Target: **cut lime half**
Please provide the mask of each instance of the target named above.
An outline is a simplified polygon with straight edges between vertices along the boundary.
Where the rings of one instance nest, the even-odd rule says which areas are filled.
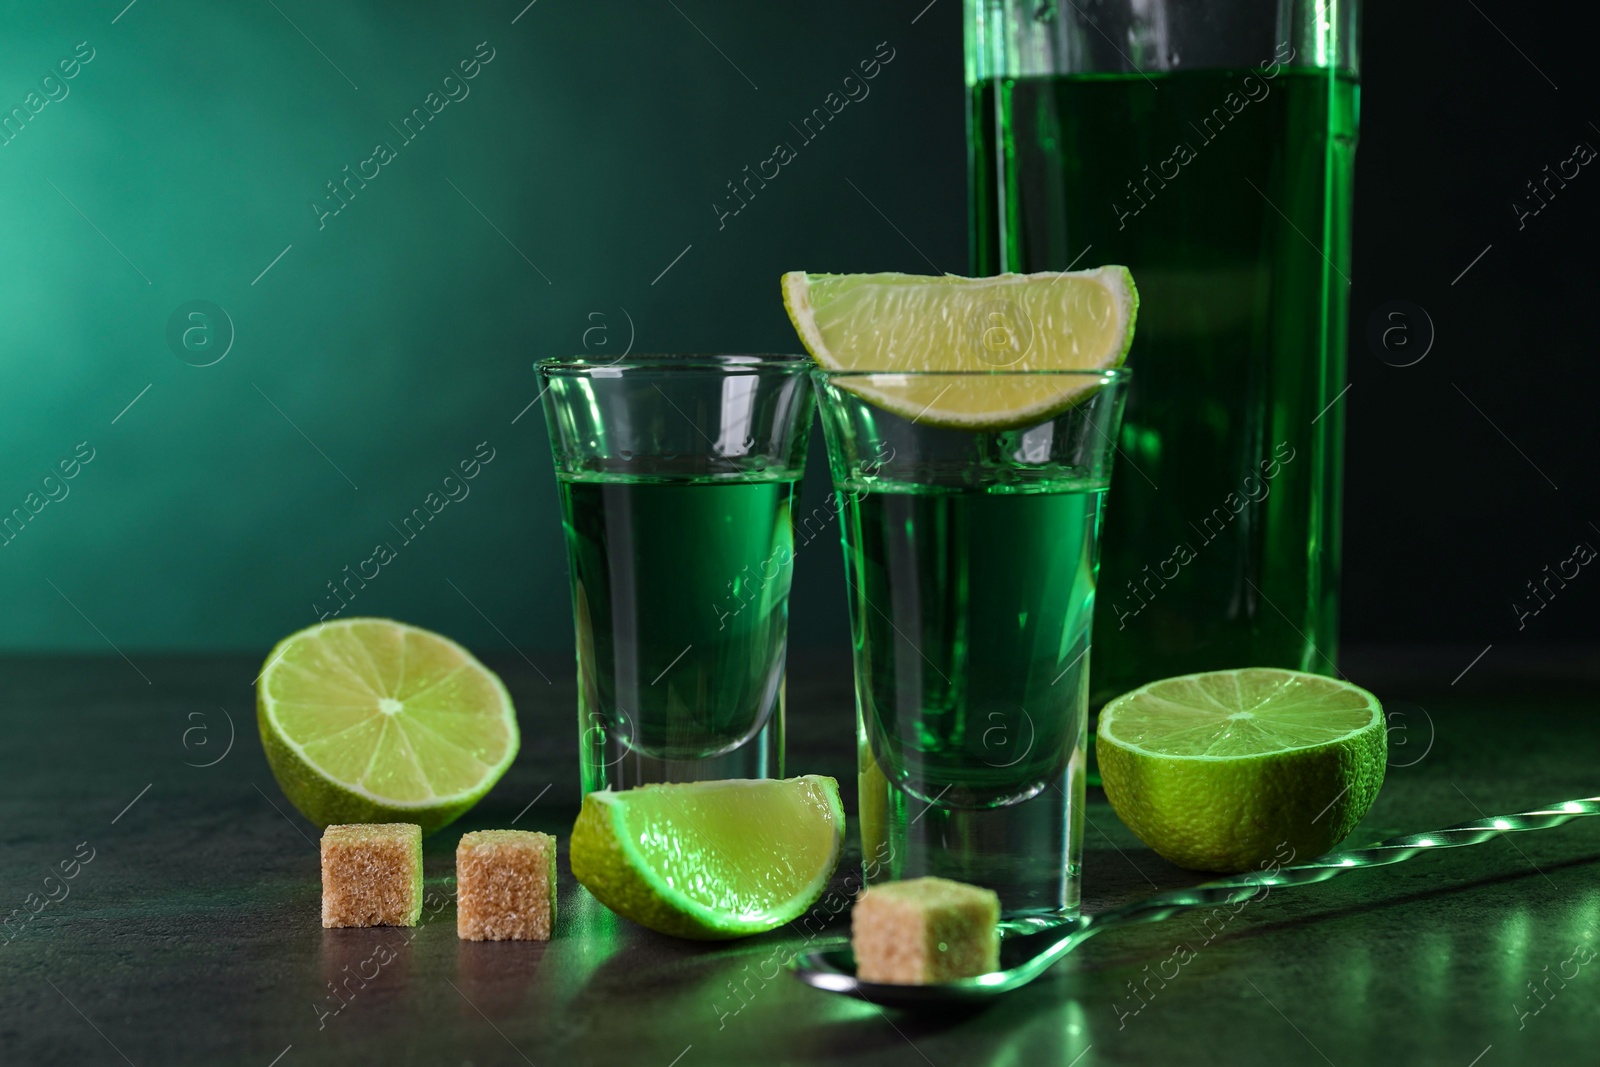
[[[766,932],[798,918],[824,891],[841,855],[845,819],[835,779],[811,775],[783,780],[730,780],[644,786],[620,792],[598,791],[585,795],[571,841],[571,862],[574,875],[595,897],[618,914],[659,932],[690,939],[724,939]]]
[[[1339,680],[1283,669],[1251,668],[1183,676],[1154,682],[1115,699],[1100,712],[1096,752],[1107,797],[1123,822],[1154,851],[1180,866],[1207,871],[1244,871],[1275,861],[1284,864],[1321,855],[1347,836],[1371,806],[1383,781],[1387,751],[1385,721],[1379,701],[1368,691]]]
[[[1063,410],[1100,385],[1101,377],[1087,373],[1121,366],[1132,342],[1139,298],[1131,275],[1124,266],[1107,266],[1085,271],[1002,275],[985,278],[894,274],[818,275],[792,271],[781,278],[785,307],[805,347],[823,369],[866,373],[837,378],[835,383],[892,412],[930,425],[973,430],[1003,429],[1031,424]]]
[[[457,643],[425,630],[384,619],[354,618],[318,624],[287,637],[273,651],[257,683],[259,729],[269,764],[285,796],[311,821],[321,827],[337,823],[412,822],[428,834],[456,819],[488,792],[517,755],[519,736],[512,702],[500,679]]]

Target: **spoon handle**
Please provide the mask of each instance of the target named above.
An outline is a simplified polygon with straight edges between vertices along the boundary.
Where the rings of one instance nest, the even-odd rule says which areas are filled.
[[[1314,861],[1230,876],[1188,888],[1162,892],[1089,918],[1080,931],[1084,935],[1113,927],[1156,921],[1192,907],[1238,903],[1272,887],[1322,882],[1351,869],[1399,863],[1427,850],[1479,844],[1506,833],[1551,828],[1582,816],[1600,815],[1600,796],[1556,803],[1546,808],[1464,822],[1430,832],[1393,837],[1367,847],[1328,853]]]

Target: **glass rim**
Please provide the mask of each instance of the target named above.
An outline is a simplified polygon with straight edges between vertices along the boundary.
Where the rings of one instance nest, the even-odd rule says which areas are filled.
[[[865,370],[858,369],[838,370],[814,365],[812,374],[820,379],[884,377],[929,378],[937,377],[978,379],[996,377],[1020,377],[1097,379],[1108,383],[1125,381],[1132,377],[1132,368],[1124,366],[1095,369],[1032,369],[1010,370],[1003,368],[988,370],[951,370],[895,369]]]
[[[810,357],[803,354],[769,353],[741,353],[719,354],[689,353],[638,353],[607,360],[584,355],[546,357],[535,361],[534,368],[544,374],[582,375],[598,371],[660,371],[675,372],[680,370],[753,371],[784,371],[792,373],[808,370],[812,364]]]

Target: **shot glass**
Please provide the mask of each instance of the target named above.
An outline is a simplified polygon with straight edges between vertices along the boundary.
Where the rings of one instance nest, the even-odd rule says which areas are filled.
[[[875,374],[814,371],[833,482],[838,494],[854,648],[861,836],[867,883],[939,875],[994,889],[1009,920],[1047,920],[1075,913],[1080,896],[1089,656],[1101,517],[1128,371]],[[1025,425],[987,431],[943,428],[883,407],[883,397],[945,397],[962,395],[1026,400],[1057,412]]]
[[[538,363],[565,528],[576,630],[581,775],[583,792],[660,782],[783,776],[788,593],[793,565],[792,505],[797,500],[814,402],[806,358],[797,356],[633,356],[606,364],[581,357],[546,359]]]

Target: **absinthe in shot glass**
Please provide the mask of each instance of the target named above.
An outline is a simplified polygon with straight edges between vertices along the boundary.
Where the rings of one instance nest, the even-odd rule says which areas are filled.
[[[985,808],[1022,803],[1059,780],[1083,734],[1082,674],[1086,670],[1095,583],[1095,540],[1105,486],[1065,477],[1036,481],[963,487],[867,481],[844,490],[858,663],[858,700],[874,757],[891,783],[927,803],[959,808]]]
[[[748,761],[728,760],[768,729],[781,732],[788,598],[793,564],[793,535],[790,512],[799,487],[796,478],[742,473],[673,477],[607,473],[560,478],[563,513],[570,558],[577,629],[584,790],[635,785],[629,771],[644,762],[703,770],[708,778],[782,774],[755,752]],[[680,777],[659,767],[646,777]]]

